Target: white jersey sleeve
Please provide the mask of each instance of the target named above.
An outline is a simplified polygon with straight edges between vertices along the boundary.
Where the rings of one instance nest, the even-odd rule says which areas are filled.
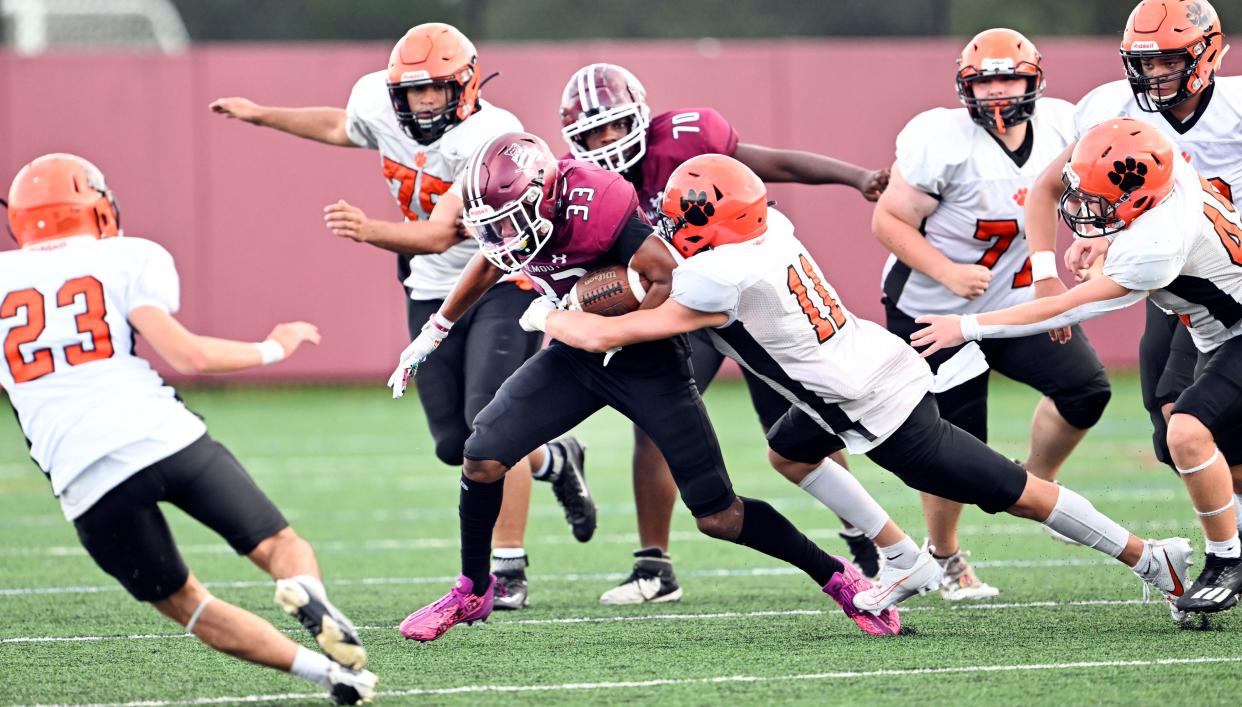
[[[1123,79],[1102,85],[1094,89],[1081,98],[1075,107],[1074,114],[1074,139],[1082,135],[1085,131],[1101,122],[1119,117],[1132,116],[1139,112],[1133,93],[1127,81]]]
[[[139,239],[130,239],[126,245],[134,245],[135,264],[137,268],[126,297],[126,315],[141,306],[151,306],[170,314],[175,314],[179,311],[180,297],[179,277],[171,254],[161,246],[151,241]]]
[[[348,137],[356,146],[372,149],[379,149],[380,141],[374,126],[381,122],[382,110],[392,111],[391,103],[381,102],[376,97],[388,97],[387,88],[386,71],[378,71],[363,76],[355,83],[346,106],[346,129]]]
[[[726,326],[736,320],[741,290],[739,284],[716,276],[700,267],[694,267],[690,264],[697,264],[696,258],[691,258],[674,270],[672,288],[670,296],[673,300],[685,307],[701,312],[716,313],[726,313],[729,318]]]
[[[964,139],[960,123],[964,112],[941,108],[936,108],[916,115],[899,134],[896,140],[896,162],[905,181],[916,188],[938,198],[953,179],[959,166],[970,156],[970,142]]]

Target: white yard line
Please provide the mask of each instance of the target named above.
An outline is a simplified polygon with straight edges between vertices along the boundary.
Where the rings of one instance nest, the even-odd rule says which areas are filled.
[[[1122,660],[1003,665],[954,666],[895,670],[849,671],[778,675],[731,675],[697,678],[673,678],[632,681],[588,682],[539,685],[470,685],[458,687],[381,691],[375,696],[385,698],[494,693],[560,692],[569,691],[610,691],[672,686],[834,680],[848,680],[958,674],[1080,670],[1088,669],[1242,663],[1242,656],[1221,656],[1217,657],[1171,658],[1144,660]],[[321,698],[323,693],[286,693],[180,700],[154,700],[82,705],[77,707],[170,707],[176,705],[202,705],[280,701]]]
[[[1018,569],[1109,566],[1116,565],[1115,561],[1090,556],[1081,558],[1030,560],[1025,559],[981,561],[971,563],[978,568],[1014,568]],[[434,584],[450,585],[457,577],[443,576],[379,577],[347,579],[326,579],[328,586],[409,585]],[[58,594],[82,594],[121,591],[120,584],[13,588],[0,588],[0,597]],[[711,569],[678,571],[680,577],[743,577],[800,575],[801,571],[792,567],[780,567],[735,569]],[[628,576],[624,571],[603,573],[571,573],[555,575],[531,574],[530,581],[547,582],[584,582],[615,581]],[[271,587],[272,580],[241,580],[237,581],[206,581],[205,586],[213,588],[240,588]]]
[[[317,552],[375,553],[416,550],[457,550],[460,542],[459,536],[442,537],[365,539],[352,541],[326,541],[313,543]],[[1040,524],[1032,522],[1006,522],[960,526],[958,533],[963,537],[1004,535],[1029,535],[1041,533]],[[0,557],[85,557],[86,553],[80,545],[57,545],[40,547],[0,547]],[[1161,532],[1191,530],[1194,524],[1192,518],[1166,518],[1130,524],[1130,529],[1139,532]],[[178,546],[183,555],[222,555],[233,554],[233,550],[223,541],[205,543],[186,543]],[[580,544],[566,532],[527,537],[528,548],[555,545],[575,546]],[[633,545],[638,541],[633,533],[606,533],[597,535],[592,539],[593,543]],[[695,531],[673,531],[671,541],[678,543],[715,543],[720,542]],[[838,527],[809,529],[805,532],[808,537],[818,540],[838,540]]]
[[[837,616],[839,611],[829,610],[785,610],[734,612],[678,613],[618,616],[567,617],[544,619],[500,619],[489,624],[493,627],[586,624],[711,620],[743,618],[816,616]],[[1088,600],[995,603],[943,604],[903,607],[901,613],[916,612],[964,611],[1072,607],[1119,606],[1141,605],[1147,603],[1140,599],[1096,599]],[[0,639],[0,644],[77,642],[184,639],[192,636],[184,633],[158,633],[103,636],[31,636]],[[395,630],[397,625],[359,625],[358,630]],[[302,629],[283,629],[284,633],[297,634]]]

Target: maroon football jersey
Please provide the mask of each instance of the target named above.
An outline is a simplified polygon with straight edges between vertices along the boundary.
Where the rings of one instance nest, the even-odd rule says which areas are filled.
[[[659,213],[660,205],[659,197],[673,171],[685,161],[702,154],[715,153],[732,156],[738,143],[738,134],[719,112],[711,108],[689,108],[670,111],[654,116],[648,129],[646,154],[637,166],[641,171],[641,181],[638,186],[638,194],[641,207],[648,218],[654,220]]]
[[[552,237],[522,270],[542,294],[561,297],[568,293],[579,277],[597,267],[612,264],[604,258],[613,247],[628,221],[639,210],[635,188],[620,175],[581,161],[559,160],[561,204],[554,221]]]

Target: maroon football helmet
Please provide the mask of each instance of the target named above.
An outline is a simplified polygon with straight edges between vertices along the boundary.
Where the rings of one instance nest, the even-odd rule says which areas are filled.
[[[558,176],[558,161],[543,140],[527,132],[509,132],[501,135],[482,145],[471,157],[462,180],[464,204],[463,223],[479,242],[482,254],[492,263],[506,272],[517,272],[538,253],[552,235],[552,221],[555,217]]]
[[[602,63],[596,63],[581,68],[571,77],[563,93],[560,111],[563,135],[575,158],[592,162],[602,168],[617,172],[623,172],[638,162],[645,155],[647,130],[651,120],[644,87],[632,73],[620,66]],[[615,121],[628,121],[630,130],[622,139],[594,150],[588,149],[584,137],[592,131]]]

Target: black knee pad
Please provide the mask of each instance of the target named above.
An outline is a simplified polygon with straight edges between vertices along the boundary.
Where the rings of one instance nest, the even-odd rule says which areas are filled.
[[[1089,429],[1099,422],[1111,397],[1111,388],[1106,375],[1101,371],[1092,380],[1075,390],[1059,393],[1052,398],[1057,410],[1067,423],[1080,430]]]

